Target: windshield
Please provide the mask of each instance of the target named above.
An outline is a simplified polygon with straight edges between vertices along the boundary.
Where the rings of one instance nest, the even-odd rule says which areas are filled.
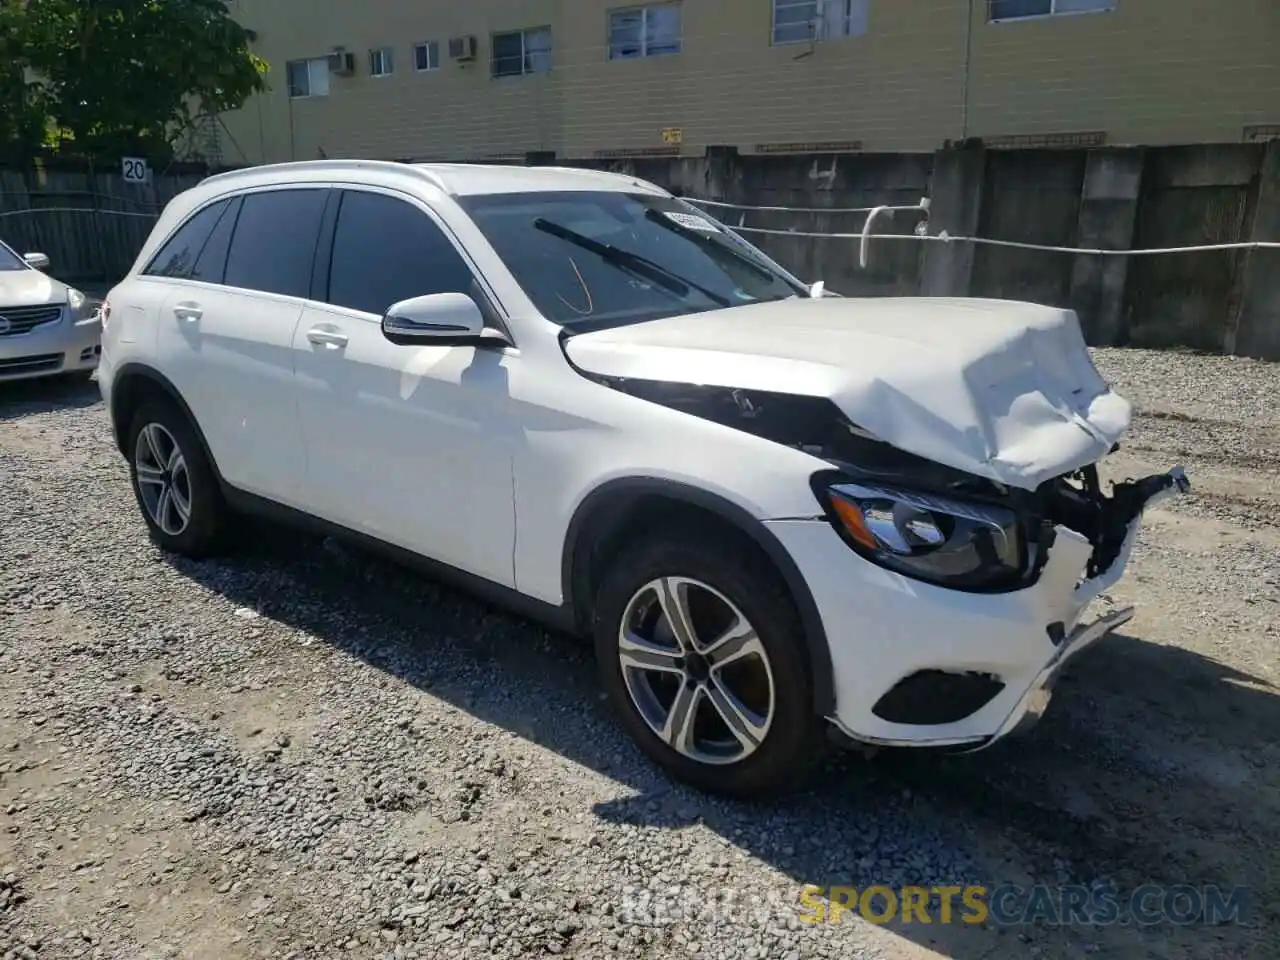
[[[11,271],[27,269],[27,264],[10,248],[5,243],[0,243],[0,271]]]
[[[469,196],[458,199],[540,311],[549,319],[575,332],[745,304],[808,295],[808,289],[753,247],[738,239],[694,207],[676,198],[608,191],[567,191]]]

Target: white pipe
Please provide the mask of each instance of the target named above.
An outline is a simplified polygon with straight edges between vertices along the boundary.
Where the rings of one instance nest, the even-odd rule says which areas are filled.
[[[1102,256],[1132,256],[1195,253],[1234,250],[1280,249],[1280,242],[1254,241],[1192,246],[1130,250],[1112,250],[1041,245],[974,237],[952,236],[945,234],[939,235],[894,234],[865,234],[865,240],[908,240],[932,242],[965,242],[1039,251]],[[864,239],[864,233],[820,233],[745,227],[736,227],[737,231],[778,236],[823,239]]]
[[[879,215],[892,208],[886,206],[875,207],[868,215],[860,236],[859,263],[862,269],[867,268],[869,241],[871,237],[871,228]]]

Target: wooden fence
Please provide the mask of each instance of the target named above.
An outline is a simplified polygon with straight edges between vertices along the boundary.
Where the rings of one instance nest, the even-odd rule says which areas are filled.
[[[153,173],[148,184],[126,183],[119,168],[98,171],[82,165],[33,165],[21,167],[0,167],[0,239],[20,253],[39,251],[48,255],[52,263],[49,272],[60,279],[92,290],[113,284],[128,270],[165,205],[174,196],[200,182],[211,171],[189,164]]]

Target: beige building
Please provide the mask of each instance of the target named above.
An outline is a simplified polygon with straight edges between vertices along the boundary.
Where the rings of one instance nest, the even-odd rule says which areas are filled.
[[[550,151],[563,158],[676,153],[695,156],[718,144],[746,152],[933,151],[945,142],[977,137],[1013,145],[1225,143],[1280,136],[1280,0],[680,0],[642,4],[597,0],[230,0],[233,14],[256,34],[255,50],[271,64],[270,91],[223,118],[222,161],[232,163],[352,156],[398,159],[486,159]]]

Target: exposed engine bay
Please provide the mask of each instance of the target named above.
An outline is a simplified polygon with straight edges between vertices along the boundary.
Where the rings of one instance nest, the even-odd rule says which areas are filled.
[[[845,478],[861,484],[871,483],[989,504],[1015,512],[1025,551],[1016,576],[997,589],[1019,589],[1036,581],[1060,525],[1085,537],[1094,548],[1083,580],[1104,574],[1118,558],[1132,523],[1155,496],[1174,487],[1183,492],[1190,487],[1181,470],[1113,483],[1109,492],[1103,490],[1096,463],[1046,481],[1034,490],[1017,489],[903,451],[853,424],[829,398],[732,388],[592,375],[594,380],[622,392],[803,451],[828,462],[833,470],[821,478],[824,486]]]

